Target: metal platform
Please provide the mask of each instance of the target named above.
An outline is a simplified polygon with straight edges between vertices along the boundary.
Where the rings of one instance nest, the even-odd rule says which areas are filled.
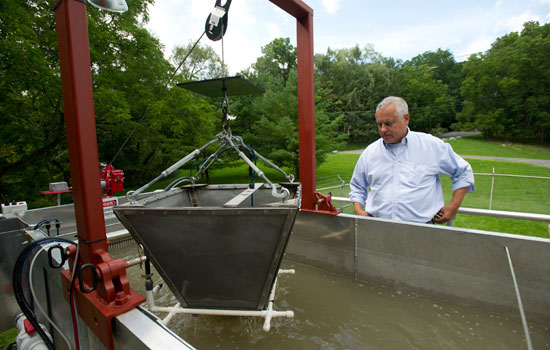
[[[300,205],[300,184],[283,184],[290,192],[290,199],[283,201],[272,196],[272,190],[269,186],[257,184],[252,188],[246,185],[192,185],[156,194],[142,200],[117,207],[113,211],[136,240],[142,245],[151,261],[184,307],[195,308],[251,310],[263,310],[268,302],[269,293],[274,282]]]
[[[255,85],[243,77],[241,76],[235,76],[231,77],[227,77],[181,83],[178,86],[190,91],[201,94],[205,96],[216,98],[217,97],[248,95],[259,95],[264,94],[265,90]]]

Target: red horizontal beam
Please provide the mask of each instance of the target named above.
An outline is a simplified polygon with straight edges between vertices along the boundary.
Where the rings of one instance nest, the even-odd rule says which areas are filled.
[[[297,62],[298,106],[299,138],[299,176],[302,187],[302,194],[301,209],[314,210],[316,202],[315,194],[316,188],[315,119],[314,84],[314,71],[313,26],[313,10],[301,0],[269,0],[274,4],[296,18],[297,28]]]
[[[300,0],[270,0],[271,2],[279,7],[294,17],[298,19],[313,13],[313,9]]]

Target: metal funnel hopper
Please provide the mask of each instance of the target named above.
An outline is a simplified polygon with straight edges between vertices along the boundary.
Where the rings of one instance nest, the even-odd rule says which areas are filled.
[[[148,256],[183,307],[196,308],[263,310],[268,302],[269,293],[277,274],[300,204],[301,193],[299,184],[283,184],[290,192],[290,198],[284,201],[273,197],[269,186],[257,184],[252,189],[247,185],[192,185],[152,195],[142,200],[117,207],[113,211],[138,243],[142,244]]]

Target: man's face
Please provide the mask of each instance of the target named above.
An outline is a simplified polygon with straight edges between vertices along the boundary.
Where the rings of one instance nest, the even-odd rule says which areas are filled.
[[[393,144],[398,143],[406,136],[407,132],[407,128],[409,121],[409,115],[407,114],[400,119],[397,112],[395,104],[391,104],[386,107],[379,109],[376,114],[376,121],[378,126],[378,130],[380,135],[385,142]]]

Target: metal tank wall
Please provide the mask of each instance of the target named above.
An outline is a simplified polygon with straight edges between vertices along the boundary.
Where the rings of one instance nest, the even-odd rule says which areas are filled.
[[[297,218],[286,253],[287,259],[318,267],[325,270],[346,275],[359,280],[373,281],[413,291],[460,305],[479,308],[489,311],[501,312],[516,318],[520,317],[510,266],[505,247],[509,250],[519,289],[528,321],[550,326],[550,266],[547,262],[550,257],[550,240],[546,239],[434,225],[393,222],[388,220],[342,214],[335,216],[301,211]]]
[[[0,311],[0,332],[15,327],[14,317],[21,312],[20,311],[14,296],[12,286],[12,273],[14,265],[18,256],[25,246],[26,238],[24,232],[25,224],[15,217],[8,219],[0,219]]]

